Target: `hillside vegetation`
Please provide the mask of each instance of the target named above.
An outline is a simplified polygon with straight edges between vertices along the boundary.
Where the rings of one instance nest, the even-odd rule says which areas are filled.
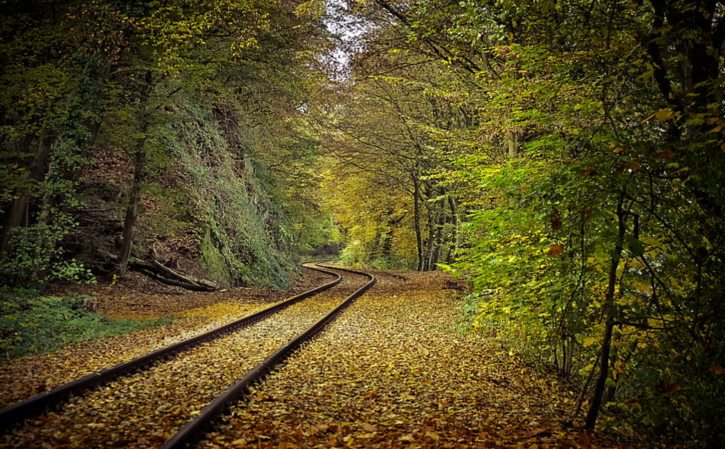
[[[165,283],[203,292],[241,286],[286,287],[301,255],[337,252],[341,262],[395,270],[446,271],[462,279],[447,286],[469,292],[459,304],[463,332],[494,339],[538,369],[556,375],[578,392],[570,414],[587,432],[599,427],[638,442],[662,437],[672,446],[725,447],[725,119],[725,3],[714,0],[221,0],[58,1],[2,1],[0,25],[0,224],[0,278],[10,288],[123,280],[132,269]],[[27,306],[10,291],[5,323]],[[0,339],[15,338],[9,324]]]
[[[3,92],[1,96],[3,164],[0,203],[3,221],[1,274],[11,284],[52,280],[89,281],[97,274],[144,266],[136,259],[157,261],[171,269],[209,280],[221,287],[251,284],[285,286],[297,251],[320,243],[300,230],[317,226],[314,200],[305,202],[315,178],[317,139],[307,131],[303,109],[319,78],[316,56],[323,44],[319,5],[315,2],[292,4],[214,1],[199,7],[187,2],[32,2],[6,2],[0,27]]]

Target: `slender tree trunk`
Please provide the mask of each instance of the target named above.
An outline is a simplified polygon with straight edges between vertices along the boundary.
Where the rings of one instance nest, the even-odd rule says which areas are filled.
[[[426,204],[427,216],[428,221],[427,226],[427,236],[425,254],[424,253],[423,271],[427,271],[430,270],[430,265],[432,257],[434,245],[435,237],[435,225],[436,219],[433,213],[432,207],[430,204]]]
[[[420,213],[420,206],[419,202],[420,196],[420,183],[416,174],[411,174],[414,188],[413,197],[414,221],[414,225],[416,237],[417,263],[416,271],[423,271],[423,246]]]
[[[386,231],[383,236],[383,242],[381,252],[381,257],[389,263],[392,255],[392,246],[393,228],[389,227]]]
[[[392,255],[392,247],[393,235],[395,227],[402,219],[402,217],[398,219],[393,217],[393,210],[388,210],[386,214],[385,224],[385,228],[381,234],[380,238],[381,242],[381,247],[380,258],[387,263],[390,263]]]
[[[518,152],[518,141],[519,139],[518,132],[514,131],[508,131],[506,136],[507,150],[509,158],[513,158],[517,156]]]
[[[131,253],[133,244],[134,231],[138,216],[138,204],[140,199],[146,161],[145,143],[147,139],[146,135],[148,131],[150,119],[146,110],[147,106],[147,102],[152,85],[152,76],[151,72],[147,72],[145,82],[140,95],[140,105],[142,117],[141,136],[137,141],[134,156],[134,176],[126,209],[122,234],[122,244],[119,252],[118,261],[118,268],[121,272],[126,270]]]
[[[448,195],[448,202],[451,213],[451,220],[453,227],[452,232],[451,245],[451,250],[447,253],[446,263],[450,263],[453,262],[456,253],[459,247],[459,229],[460,222],[458,214],[458,206],[455,197]]]
[[[567,377],[571,375],[573,364],[573,356],[575,348],[575,342],[574,337],[570,336],[564,336],[561,340],[561,352],[562,350],[560,372],[562,376]]]
[[[145,152],[143,148],[145,141],[143,137],[137,145],[134,164],[134,177],[130,192],[125,214],[124,223],[122,234],[122,245],[119,254],[118,267],[120,271],[125,271],[132,251],[134,232],[138,216],[138,205],[141,193],[141,187],[143,180],[143,173],[145,166]]]
[[[19,196],[14,200],[3,228],[3,234],[2,243],[0,247],[0,255],[4,254],[7,250],[10,243],[11,230],[16,227],[22,224],[29,225],[29,210],[32,197],[31,189],[27,188],[20,192]],[[39,182],[44,178],[47,168],[47,163],[50,153],[51,146],[49,136],[43,134],[38,138],[37,149],[34,157],[29,167],[29,182],[34,183]]]
[[[427,226],[426,232],[427,234],[424,240],[423,262],[422,271],[426,271],[430,270],[430,264],[434,245],[435,233],[435,223],[437,219],[434,215],[433,205],[429,201],[425,201],[424,204],[426,210]],[[429,199],[435,196],[435,189],[428,183],[426,183],[422,186],[428,188],[422,191],[422,192],[425,197]]]
[[[444,204],[441,204],[438,209],[437,216],[435,234],[435,241],[429,264],[429,269],[433,270],[437,269],[437,264],[439,260],[441,251],[443,244],[443,231],[446,220],[446,217],[444,209]]]
[[[381,248],[383,243],[384,233],[378,229],[373,240],[373,246],[370,252],[369,251],[368,261],[378,261],[381,257]]]
[[[609,371],[610,358],[612,337],[616,313],[615,296],[617,273],[623,251],[624,239],[626,230],[625,223],[625,213],[623,209],[624,195],[624,191],[620,195],[617,206],[618,230],[617,238],[611,260],[609,272],[608,286],[605,298],[605,311],[606,315],[605,330],[600,353],[600,360],[599,375],[596,381],[593,395],[588,412],[586,417],[585,428],[590,430],[594,429],[602,403]]]

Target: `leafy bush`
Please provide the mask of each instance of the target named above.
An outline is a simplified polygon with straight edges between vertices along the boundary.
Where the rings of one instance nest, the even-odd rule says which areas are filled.
[[[55,297],[41,296],[34,290],[22,289],[5,289],[0,292],[0,354],[6,358],[54,351],[68,344],[85,340],[106,337],[163,324],[169,320],[112,320],[89,310],[87,306],[88,298],[84,296]]]
[[[67,261],[61,261],[53,264],[49,278],[52,280],[67,282],[78,284],[96,284],[96,279],[92,272],[82,264],[74,259]]]
[[[78,185],[75,175],[83,164],[80,148],[75,140],[67,135],[57,139],[51,150],[51,158],[48,170],[43,181],[33,186],[33,192],[41,199],[41,206],[35,217],[36,222],[28,226],[11,228],[8,234],[8,247],[0,256],[0,273],[5,285],[16,285],[32,283],[41,283],[47,280],[55,280],[71,282],[90,283],[95,281],[93,275],[77,261],[67,259],[60,242],[77,226],[71,211],[81,206],[77,196]]]

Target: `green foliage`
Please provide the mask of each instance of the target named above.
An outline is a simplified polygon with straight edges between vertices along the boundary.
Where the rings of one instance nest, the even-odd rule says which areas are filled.
[[[153,200],[155,208],[153,212],[154,220],[148,220],[146,224],[148,228],[146,231],[160,239],[168,239],[179,235],[183,235],[192,231],[193,224],[188,221],[192,214],[184,192],[166,187],[162,185],[149,183],[143,186],[143,193]]]
[[[475,283],[465,308],[473,329],[501,336],[579,385],[591,404],[585,420],[593,428],[600,409],[606,412],[601,424],[631,435],[644,429],[695,446],[723,446],[723,403],[713,399],[723,392],[724,337],[722,297],[725,261],[725,221],[722,89],[723,6],[714,2],[593,2],[574,0],[561,2],[427,1],[360,2],[360,10],[379,27],[368,35],[364,57],[360,57],[352,92],[356,108],[347,115],[367,124],[365,132],[343,126],[340,133],[354,136],[348,147],[367,145],[374,158],[340,152],[356,163],[390,174],[388,154],[422,163],[423,178],[438,189],[425,204],[455,197],[464,213],[454,260],[443,265]],[[372,252],[374,238],[361,238],[374,224],[357,231],[349,258]],[[370,199],[363,209],[373,211],[409,204],[393,195]],[[390,126],[402,117],[403,127]],[[414,156],[407,150],[421,146]]]
[[[91,270],[87,268],[81,263],[73,259],[69,260],[62,260],[52,265],[48,279],[51,281],[57,281],[75,284],[96,284],[96,279]]]
[[[325,204],[346,234],[348,247],[344,253],[346,258],[377,266],[425,270],[435,269],[436,263],[449,262],[455,253],[457,225],[460,218],[455,196],[450,195],[449,184],[438,182],[437,174],[447,163],[444,151],[435,144],[435,137],[444,136],[451,130],[442,127],[458,127],[462,118],[450,103],[461,100],[446,90],[444,99],[436,96],[444,90],[440,85],[427,82],[431,77],[443,84],[450,82],[444,74],[439,76],[434,67],[384,75],[368,74],[363,66],[360,75],[363,79],[348,86],[335,99],[337,107],[321,111],[325,146],[334,156],[328,159],[329,168],[325,172]],[[381,65],[418,65],[417,56],[392,51],[381,57]]]
[[[233,281],[233,277],[232,267],[227,263],[227,259],[212,241],[208,232],[200,243],[201,257],[201,261],[208,278],[221,285],[232,285]],[[229,254],[227,258],[234,259],[233,255]],[[239,266],[238,269],[244,270],[244,266]]]
[[[59,138],[51,149],[51,160],[44,180],[36,185],[35,191],[42,201],[36,224],[10,229],[7,236],[8,246],[0,261],[0,272],[7,285],[41,282],[46,279],[71,282],[94,283],[94,277],[82,264],[74,260],[64,260],[64,253],[60,244],[65,237],[71,233],[76,224],[71,215],[71,211],[80,205],[77,199],[78,181],[72,177],[79,170],[83,163],[78,147],[71,138]]]
[[[317,49],[322,47],[324,2],[313,0],[297,4],[251,0],[207,2],[199,5],[181,1],[140,5],[103,1],[3,5],[0,81],[7,87],[0,96],[2,163],[0,170],[0,217],[4,223],[0,265],[4,278],[16,283],[63,279],[76,282],[87,277],[79,261],[86,260],[95,268],[108,269],[107,254],[135,247],[134,257],[144,257],[148,248],[161,243],[161,252],[173,252],[200,273],[206,270],[225,285],[255,283],[284,286],[296,251],[318,245],[328,231],[311,192],[316,184],[304,178],[312,169],[318,140],[305,124],[302,107],[319,81]],[[124,239],[118,244],[118,217],[129,216]],[[316,232],[301,232],[293,226],[320,223]],[[87,167],[99,155],[96,174]],[[301,196],[311,201],[306,205],[294,204]],[[99,199],[92,194],[99,190],[107,195]]]
[[[272,203],[267,191],[260,183],[251,159],[240,155],[241,160],[235,160],[229,141],[209,111],[191,106],[188,110],[188,121],[175,125],[180,141],[172,142],[173,158],[178,162],[175,168],[187,181],[182,187],[191,204],[195,221],[204,233],[200,245],[204,269],[212,279],[224,285],[243,285],[254,283],[275,286],[284,286],[288,281],[286,273],[292,267],[292,260],[283,251],[287,248],[278,243],[283,239],[278,228],[269,227],[268,219],[272,213]]]
[[[3,289],[0,293],[0,352],[3,357],[16,357],[53,351],[66,345],[84,340],[107,337],[145,328],[165,324],[169,320],[150,320],[142,321],[109,319],[87,309],[87,297],[80,296],[62,297],[53,297],[41,296],[34,290],[15,290]]]
[[[0,264],[0,274],[7,285],[17,285],[27,283],[36,283],[48,275],[63,279],[65,270],[62,269],[59,260],[61,253],[57,245],[69,233],[73,223],[67,220],[65,222],[59,221],[51,225],[38,224],[31,227],[13,229],[10,235],[10,245]]]

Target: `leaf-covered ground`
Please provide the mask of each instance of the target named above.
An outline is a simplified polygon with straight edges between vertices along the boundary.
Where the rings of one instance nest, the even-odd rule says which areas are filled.
[[[593,438],[568,425],[574,405],[575,395],[557,383],[556,379],[535,373],[496,340],[462,334],[457,330],[460,319],[459,291],[446,289],[448,279],[440,273],[413,273],[402,276],[378,273],[379,283],[347,309],[316,340],[305,345],[228,413],[197,447],[204,448],[339,448],[515,447],[531,449],[563,447],[617,447],[597,434]],[[0,447],[46,448],[157,447],[223,390],[283,343],[303,331],[363,282],[355,278],[324,294],[291,307],[271,319],[199,347],[69,402],[61,410],[40,416],[0,438]],[[184,313],[203,316],[229,313],[223,301]],[[108,347],[115,352],[133,352],[132,343],[117,339]],[[65,364],[85,364],[82,352],[68,353]]]
[[[555,379],[536,374],[495,340],[461,335],[455,329],[460,316],[455,291],[444,290],[445,277],[438,273],[408,274],[404,283],[397,277],[381,275],[376,286],[342,314],[318,339],[306,345],[252,392],[248,401],[237,404],[200,446],[206,449],[224,447],[294,448],[301,447],[327,448],[331,447],[390,448],[402,447],[479,448],[517,447],[527,448],[584,447],[615,447],[599,437],[592,438],[566,425],[574,406],[575,395],[559,385]]]
[[[132,274],[122,282],[110,285],[81,288],[79,292],[58,291],[53,293],[82,293],[93,297],[100,313],[113,318],[146,320],[171,317],[173,321],[169,325],[147,329],[113,337],[77,343],[52,353],[26,357],[14,360],[5,360],[0,363],[0,407],[4,407],[92,372],[145,354],[154,350],[191,337],[262,309],[273,303],[331,280],[331,276],[312,270],[305,270],[291,291],[283,291],[255,288],[242,288],[212,293],[192,293],[159,285],[139,275]]]
[[[339,285],[321,294],[294,305],[253,326],[235,332],[225,337],[203,344],[133,375],[124,377],[86,395],[72,399],[57,412],[47,413],[14,430],[12,434],[3,436],[0,444],[7,447],[31,448],[38,447],[70,447],[75,448],[112,447],[157,448],[202,408],[275,350],[309,327],[331,310],[364,281],[358,276],[346,279]]]

